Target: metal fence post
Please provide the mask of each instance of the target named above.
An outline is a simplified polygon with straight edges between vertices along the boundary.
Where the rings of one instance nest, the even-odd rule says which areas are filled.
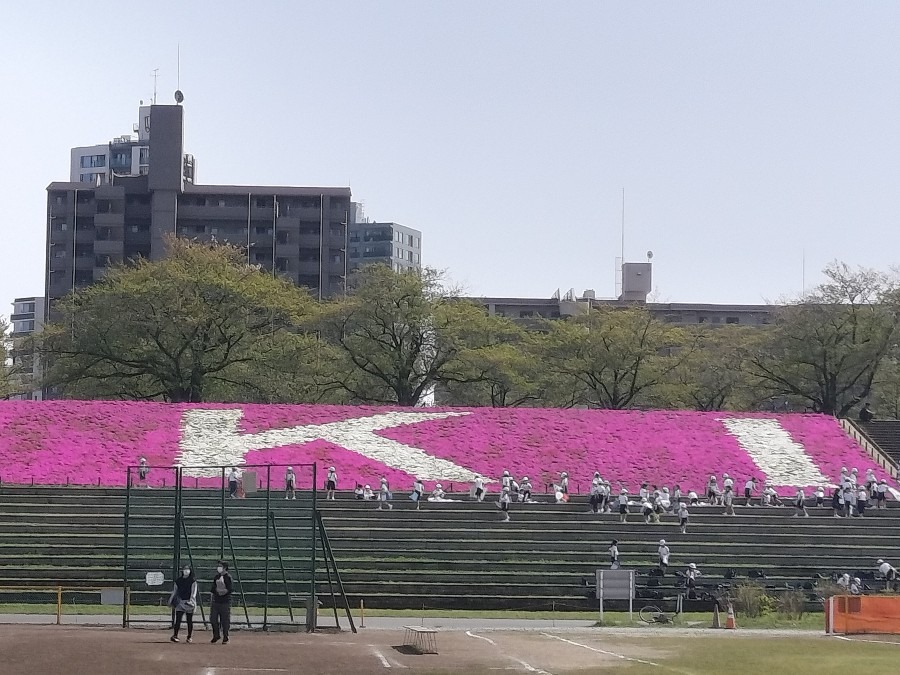
[[[127,597],[128,581],[129,547],[129,516],[131,485],[131,466],[126,468],[126,495],[124,515],[123,538],[123,587],[124,595],[122,615],[122,623],[124,629],[128,627]]]
[[[225,512],[225,506],[226,476],[226,471],[225,467],[222,467],[221,474],[221,483],[220,528],[220,551],[219,555],[220,559],[224,559],[225,555]]]
[[[266,465],[267,488],[266,493],[266,520],[264,578],[264,597],[263,620],[263,630],[267,630],[267,619],[269,599],[269,555],[270,525],[269,525],[271,510],[271,465]]]
[[[317,491],[318,487],[317,478],[317,465],[313,462],[312,469],[312,504],[311,527],[312,532],[311,553],[311,568],[310,595],[313,607],[316,607],[317,598],[316,593],[316,573],[317,551],[317,522],[318,518],[317,501]],[[311,628],[307,627],[308,631]]]

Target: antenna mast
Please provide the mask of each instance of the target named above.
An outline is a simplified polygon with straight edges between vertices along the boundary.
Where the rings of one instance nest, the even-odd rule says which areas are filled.
[[[176,89],[180,91],[180,42],[177,45],[177,68],[176,85]]]
[[[157,85],[158,73],[159,69],[157,68],[152,71],[152,75],[154,80],[154,84],[153,97],[152,101],[155,106],[157,102]]]

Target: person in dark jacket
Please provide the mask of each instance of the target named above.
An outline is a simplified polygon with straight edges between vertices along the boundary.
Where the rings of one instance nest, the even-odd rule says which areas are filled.
[[[198,587],[196,579],[190,567],[185,565],[180,576],[175,581],[173,590],[169,600],[169,605],[175,609],[174,635],[169,639],[173,642],[179,642],[178,636],[182,621],[186,618],[187,630],[187,643],[192,643],[193,621],[193,613],[196,607]]]
[[[216,574],[211,585],[210,616],[213,633],[212,643],[217,643],[221,638],[224,645],[229,642],[231,599],[233,587],[232,578],[228,571],[228,562],[220,561],[217,567]]]

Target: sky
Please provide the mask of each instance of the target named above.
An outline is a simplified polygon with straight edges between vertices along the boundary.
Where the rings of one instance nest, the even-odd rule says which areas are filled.
[[[9,313],[13,297],[43,294],[47,184],[68,178],[69,148],[105,142],[132,130],[139,101],[153,98],[153,70],[158,68],[158,102],[171,104],[177,83],[185,93],[185,149],[196,157],[199,183],[349,186],[371,219],[397,222],[423,231],[423,258],[472,295],[548,297],[558,288],[594,289],[601,298],[615,293],[615,262],[621,251],[622,193],[625,189],[625,258],[642,262],[653,251],[653,298],[665,302],[765,303],[793,296],[823,280],[820,270],[833,259],[886,271],[898,260],[900,204],[900,2],[686,2],[334,0],[297,2],[39,1],[5,6],[0,56],[0,149],[0,228],[0,313]]]

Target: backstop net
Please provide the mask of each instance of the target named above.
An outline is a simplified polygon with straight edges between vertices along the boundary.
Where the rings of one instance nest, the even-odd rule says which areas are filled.
[[[865,633],[900,634],[900,596],[892,595],[867,595],[865,596],[834,596],[827,599],[825,610],[826,634],[861,634]]]
[[[123,625],[171,622],[168,603],[176,576],[189,564],[198,580],[198,604],[194,621],[207,621],[210,592],[218,561],[227,561],[234,585],[232,601],[232,626],[265,629],[282,625],[306,626],[309,610],[317,605],[315,584],[317,568],[315,510],[316,466],[296,464],[292,466],[294,490],[290,490],[286,465],[242,465],[238,467],[149,467],[142,481],[139,467],[129,467],[126,493],[123,584],[124,588]]]

